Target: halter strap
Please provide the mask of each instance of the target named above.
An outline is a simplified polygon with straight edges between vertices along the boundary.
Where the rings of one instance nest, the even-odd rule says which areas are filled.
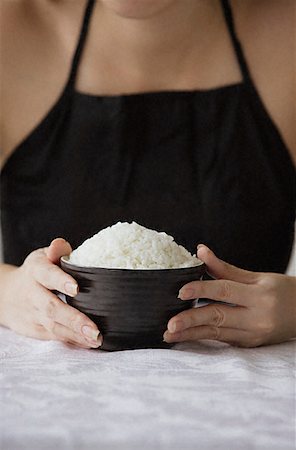
[[[78,41],[74,55],[72,59],[70,74],[68,79],[67,86],[69,88],[73,88],[75,81],[78,68],[82,53],[83,53],[84,45],[86,40],[89,27],[89,24],[95,2],[95,0],[88,0],[87,3],[84,14],[80,33]]]
[[[230,5],[229,0],[222,0],[222,5],[225,19],[230,35],[237,59],[239,64],[243,79],[246,82],[250,82],[251,78],[247,62],[240,42],[237,36],[232,10]]]

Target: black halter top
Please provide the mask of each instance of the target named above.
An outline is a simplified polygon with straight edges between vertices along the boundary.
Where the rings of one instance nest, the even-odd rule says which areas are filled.
[[[257,271],[285,272],[292,246],[294,231],[296,189],[295,170],[280,134],[268,114],[253,84],[243,52],[236,34],[230,7],[227,1],[222,2],[226,21],[241,70],[243,82],[208,90],[154,92],[126,95],[87,95],[75,91],[75,80],[95,0],[88,0],[80,35],[67,84],[59,99],[42,121],[16,149],[3,167],[1,178],[1,216],[3,239],[4,261],[19,266],[32,250],[47,246],[54,237],[65,237],[74,248],[96,232],[119,221],[135,221],[147,227],[171,234],[180,245],[195,253],[197,243],[206,243],[223,259],[241,267]]]

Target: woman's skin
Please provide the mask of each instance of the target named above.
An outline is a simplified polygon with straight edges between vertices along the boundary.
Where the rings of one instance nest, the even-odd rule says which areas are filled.
[[[78,91],[102,95],[167,90],[207,89],[240,82],[241,75],[218,0],[97,0],[84,53],[80,65],[76,85]],[[1,5],[1,152],[2,165],[17,146],[42,119],[59,96],[66,82],[86,2],[82,0],[2,0]],[[207,263],[209,272],[218,280],[189,283],[180,291],[180,302],[189,298],[204,297],[235,303],[236,307],[217,304],[186,311],[170,320],[163,338],[169,342],[210,338],[248,347],[285,341],[296,336],[296,279],[284,275],[247,272],[222,262],[205,245],[198,248],[198,257]],[[89,318],[60,300],[50,290],[56,290],[75,296],[78,290],[76,281],[58,267],[59,257],[71,252],[70,244],[60,238],[54,240],[48,248],[36,250],[29,255],[21,267],[0,265],[0,323],[22,334],[41,339],[59,339],[87,348],[101,346],[102,338],[96,326]],[[233,0],[232,4],[237,28],[255,84],[268,112],[280,131],[292,158],[296,164],[295,111],[295,0]]]
[[[167,330],[164,335],[164,341],[169,342],[180,342],[188,340],[213,339],[244,347],[254,347],[266,344],[273,344],[283,342],[296,337],[296,278],[280,274],[257,273],[243,270],[219,260],[209,248],[204,245],[200,244],[197,250],[198,257],[207,264],[208,272],[217,280],[211,281],[198,281],[187,284],[179,291],[179,297],[181,301],[203,297],[237,305],[233,307],[221,304],[210,305],[205,307],[187,310],[177,315],[169,321]]]
[[[60,269],[57,265],[61,256],[70,253],[72,249],[66,241],[60,238],[54,240],[48,248],[36,250],[29,255],[21,267],[5,266],[9,267],[1,285],[2,290],[1,294],[3,300],[0,304],[0,318],[1,324],[8,327],[21,334],[41,339],[59,339],[85,348],[96,347],[102,344],[102,336],[100,336],[96,326],[88,317],[60,300],[48,290],[56,290],[74,297],[78,291],[78,287],[76,281]]]

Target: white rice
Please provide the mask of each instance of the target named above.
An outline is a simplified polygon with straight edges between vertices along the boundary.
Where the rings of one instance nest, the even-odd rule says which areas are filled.
[[[69,262],[78,266],[91,267],[128,269],[165,269],[190,267],[199,265],[201,262],[195,255],[191,255],[183,246],[177,244],[172,237],[163,232],[158,232],[141,226],[134,222],[130,223],[123,223],[120,222],[110,227],[104,229],[87,240],[70,254]]]

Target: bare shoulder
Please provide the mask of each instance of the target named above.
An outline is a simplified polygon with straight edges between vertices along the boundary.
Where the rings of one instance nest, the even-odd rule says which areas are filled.
[[[1,140],[0,146],[2,163],[9,156],[11,152],[36,124],[47,111],[58,96],[67,76],[72,53],[77,38],[78,26],[83,8],[86,0],[1,0],[0,47],[1,81],[0,86],[1,108],[0,126]]]
[[[232,0],[235,20],[239,37],[244,49],[253,80],[270,115],[276,124],[283,138],[296,165],[296,130],[295,126],[296,120],[296,80],[295,76],[296,60],[296,2],[292,0]]]
[[[21,30],[33,23],[36,25],[38,23],[43,26],[47,23],[52,23],[53,18],[58,25],[61,19],[63,21],[63,14],[67,14],[69,17],[69,21],[73,17],[77,16],[77,12],[80,13],[85,4],[86,0],[1,0],[0,4],[1,20],[2,33],[5,34],[5,32],[10,30],[17,25],[21,27]]]
[[[279,48],[286,47],[287,55],[295,48],[296,0],[232,0],[236,22],[239,29],[239,33],[243,34],[247,39],[244,45],[251,45],[259,39],[260,48],[264,44],[269,48],[269,52],[273,52]],[[272,43],[279,43],[274,49],[270,48]],[[266,50],[264,47],[262,50]]]

